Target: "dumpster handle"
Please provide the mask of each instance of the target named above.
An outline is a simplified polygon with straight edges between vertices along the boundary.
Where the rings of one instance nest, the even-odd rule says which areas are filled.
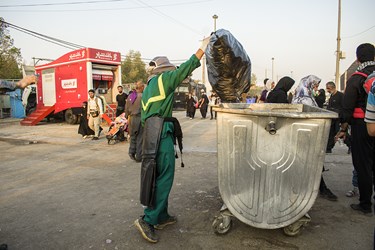
[[[277,131],[276,126],[276,122],[273,120],[271,120],[266,126],[265,128],[267,132],[268,131],[271,135],[275,135]]]

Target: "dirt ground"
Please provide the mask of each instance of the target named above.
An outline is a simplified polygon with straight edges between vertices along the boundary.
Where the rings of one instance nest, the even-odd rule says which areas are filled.
[[[348,198],[344,195],[351,187],[351,156],[346,153],[346,147],[336,145],[332,153],[326,156],[325,165],[329,170],[324,175],[327,185],[340,198],[336,203],[318,197],[309,213],[313,220],[295,237],[286,237],[281,229],[267,230],[251,227],[233,217],[233,225],[228,234],[219,236],[213,232],[212,223],[222,204],[218,188],[217,165],[216,125],[215,120],[201,119],[188,120],[183,112],[174,113],[180,120],[184,134],[184,149],[183,160],[186,168],[180,168],[180,159],[176,159],[176,171],[174,185],[170,196],[169,207],[170,213],[177,216],[178,223],[157,232],[160,237],[160,243],[150,244],[143,239],[132,224],[143,212],[139,199],[140,164],[130,160],[127,153],[128,142],[108,145],[103,136],[99,141],[83,139],[77,134],[78,126],[59,123],[47,123],[31,127],[21,127],[18,122],[1,120],[0,128],[0,244],[6,243],[11,250],[16,249],[341,249],[373,250],[375,216],[368,217],[351,210],[348,204],[357,202],[357,198]]]

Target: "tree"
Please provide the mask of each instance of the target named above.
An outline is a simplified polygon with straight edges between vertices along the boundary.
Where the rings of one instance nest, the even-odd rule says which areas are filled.
[[[18,79],[22,77],[21,68],[21,63],[22,59],[21,54],[21,50],[13,46],[14,42],[10,35],[7,29],[7,25],[3,22],[5,20],[0,16],[0,79]]]
[[[248,90],[248,95],[253,96],[258,96],[260,95],[263,88],[264,87],[260,87],[256,85],[257,79],[256,75],[253,72],[251,75],[251,87],[249,91]]]
[[[251,87],[248,93],[248,95],[253,96],[260,96],[262,89],[262,87],[254,85],[254,86]]]
[[[252,86],[256,85],[257,81],[257,77],[253,72],[251,75],[251,86]]]
[[[122,82],[125,83],[133,83],[139,80],[141,80],[144,82],[148,81],[147,80],[147,75],[145,67],[145,63],[142,61],[140,52],[136,51],[130,50],[126,56],[124,61],[123,61],[121,66],[122,68]]]

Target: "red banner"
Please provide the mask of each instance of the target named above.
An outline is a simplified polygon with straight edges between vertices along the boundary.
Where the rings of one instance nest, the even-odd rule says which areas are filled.
[[[97,74],[93,74],[93,80],[101,80],[101,78],[102,80],[101,75]]]

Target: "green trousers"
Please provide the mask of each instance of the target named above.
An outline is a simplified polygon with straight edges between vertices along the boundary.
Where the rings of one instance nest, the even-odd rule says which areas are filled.
[[[156,225],[168,219],[170,216],[168,213],[168,200],[171,189],[173,184],[175,168],[175,156],[173,138],[173,124],[169,122],[164,123],[163,130],[161,134],[160,142],[156,160],[157,164],[157,176],[156,183],[155,200],[155,204],[152,209],[148,207],[143,211],[145,215],[144,220],[148,223],[152,225]]]

